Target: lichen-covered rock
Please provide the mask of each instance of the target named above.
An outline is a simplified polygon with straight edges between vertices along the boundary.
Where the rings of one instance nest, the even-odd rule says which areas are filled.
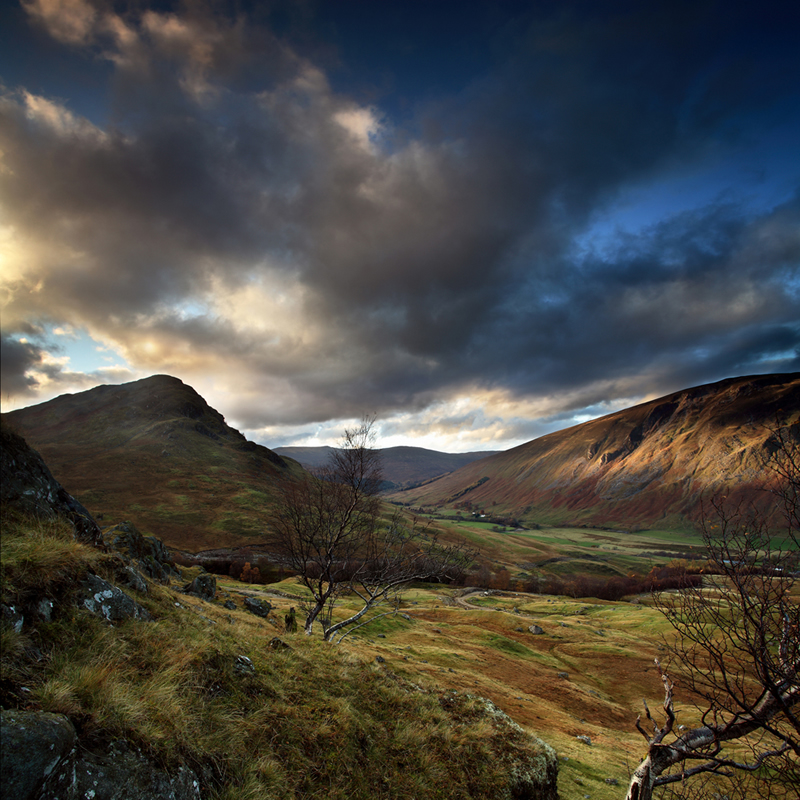
[[[173,577],[181,576],[162,541],[153,536],[143,536],[131,522],[125,521],[103,532],[103,539],[107,547],[121,553],[133,562],[139,571],[153,580],[166,584]]]
[[[112,622],[121,621],[130,618],[147,621],[153,619],[147,610],[117,587],[93,574],[88,574],[82,585],[82,591],[78,597],[78,604],[94,614]]]
[[[18,633],[22,630],[24,623],[24,613],[15,605],[10,605],[2,604],[1,608],[3,620],[13,628]]]
[[[169,772],[158,768],[137,751],[127,746],[124,742],[114,741],[101,751],[83,754],[76,764],[75,785],[75,798],[91,798],[95,800],[180,800],[201,800],[200,781],[193,771],[183,766]]]
[[[272,606],[268,601],[250,597],[244,597],[243,604],[247,610],[256,615],[263,618],[267,618],[272,610]]]
[[[0,501],[35,516],[51,519],[61,516],[70,522],[75,532],[75,538],[79,541],[100,547],[104,546],[100,529],[87,509],[68,493],[54,477],[38,453],[30,447],[24,439],[9,429],[0,421]]]
[[[188,584],[183,587],[183,592],[211,602],[214,598],[217,590],[216,579],[212,574],[204,573],[197,576]]]
[[[72,778],[76,749],[76,736],[74,728],[65,716],[58,714],[12,710],[1,710],[0,715],[0,737],[2,744],[0,751],[0,783],[3,799],[13,800],[37,800],[41,797],[69,797],[64,791]]]
[[[239,655],[234,660],[234,671],[236,675],[244,676],[255,675],[256,671],[251,659],[247,656]]]
[[[2,740],[0,763],[0,796],[5,800],[152,800],[201,800],[201,785],[197,775],[187,767],[165,770],[122,741],[95,742],[90,751],[80,749],[75,729],[65,715],[4,709],[0,714],[0,733]]]

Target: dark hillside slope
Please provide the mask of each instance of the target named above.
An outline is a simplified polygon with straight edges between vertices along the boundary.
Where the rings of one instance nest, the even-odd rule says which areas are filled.
[[[272,502],[275,480],[300,466],[250,441],[225,423],[223,416],[208,405],[196,391],[176,378],[160,375],[121,385],[99,387],[3,415],[6,423],[37,449],[50,466],[56,478],[105,524],[129,519],[173,546],[189,550],[244,544],[263,539],[264,508]]]
[[[382,465],[385,487],[384,491],[393,491],[413,487],[449,473],[465,465],[494,454],[499,451],[459,453],[450,453],[409,446],[397,446],[379,449]],[[306,468],[313,471],[327,463],[334,448],[325,446],[319,447],[283,447],[275,448],[275,452],[295,459]]]
[[[765,477],[763,462],[771,447],[771,427],[792,425],[793,436],[800,430],[800,373],[735,378],[689,389],[546,436],[462,468],[452,474],[423,487],[394,495],[395,499],[411,504],[440,505],[470,504],[473,508],[520,517],[529,522],[625,527],[686,526],[698,518],[702,500],[721,494],[748,499],[770,512],[774,504],[771,495],[757,489]]]

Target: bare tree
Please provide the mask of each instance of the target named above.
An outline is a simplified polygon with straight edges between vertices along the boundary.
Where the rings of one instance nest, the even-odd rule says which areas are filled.
[[[675,640],[667,644],[675,667],[675,679],[697,703],[700,723],[688,730],[676,725],[673,680],[658,666],[664,688],[663,721],[658,723],[645,703],[647,731],[639,718],[636,726],[648,742],[648,753],[634,773],[628,789],[627,800],[650,800],[655,787],[673,785],[701,776],[715,780],[722,776],[734,784],[727,796],[787,798],[800,798],[800,601],[797,582],[798,558],[798,492],[800,485],[800,423],[773,430],[768,443],[769,491],[773,491],[785,524],[781,531],[771,531],[764,515],[740,504],[731,510],[724,501],[715,501],[701,528],[714,575],[701,587],[689,587],[675,595],[660,595],[656,603],[676,632]]]
[[[345,628],[370,621],[365,615],[378,605],[394,598],[401,587],[415,580],[439,580],[453,577],[471,561],[473,554],[462,545],[443,545],[434,533],[398,512],[385,519],[383,505],[377,495],[382,479],[379,454],[373,447],[373,420],[367,419],[356,429],[346,431],[340,447],[334,451],[327,467],[316,474],[288,481],[283,487],[282,502],[272,519],[276,548],[310,593],[304,626],[306,634],[311,634],[316,620],[321,621],[325,640],[330,640]],[[345,594],[359,598],[361,607],[348,618],[333,622],[333,610],[337,600]]]

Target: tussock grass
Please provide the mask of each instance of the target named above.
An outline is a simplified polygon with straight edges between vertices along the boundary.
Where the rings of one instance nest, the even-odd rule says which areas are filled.
[[[375,662],[373,656],[356,648],[334,648],[316,638],[289,636],[290,649],[273,649],[269,644],[279,631],[261,619],[176,593],[172,588],[150,584],[149,592],[136,598],[155,617],[153,622],[130,621],[113,626],[70,604],[70,587],[89,570],[112,573],[117,558],[75,543],[67,526],[38,524],[18,518],[3,528],[2,567],[4,602],[28,604],[45,590],[56,602],[52,622],[28,620],[20,633],[2,624],[2,704],[68,714],[85,738],[123,738],[169,768],[185,763],[204,778],[203,796],[216,800],[251,798],[478,798],[501,797],[510,777],[502,765],[504,754],[524,745],[510,742],[478,708],[477,701],[460,693],[447,697],[421,675],[413,681]],[[382,623],[388,637],[402,636],[417,626],[401,618],[388,618]],[[236,657],[244,655],[253,662],[255,674],[237,674]]]

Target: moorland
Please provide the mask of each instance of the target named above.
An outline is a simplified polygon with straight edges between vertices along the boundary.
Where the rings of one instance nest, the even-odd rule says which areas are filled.
[[[510,790],[507,776],[538,748],[537,739],[517,740],[506,718],[555,750],[561,800],[623,798],[630,774],[642,758],[645,744],[634,726],[644,698],[659,703],[662,685],[653,660],[666,657],[673,630],[650,592],[658,577],[702,571],[706,556],[696,527],[708,499],[726,491],[770,514],[761,466],[775,425],[792,425],[800,415],[800,375],[741,378],[668,396],[470,463],[423,485],[387,495],[386,502],[434,527],[446,541],[467,541],[479,554],[458,585],[415,583],[404,592],[399,608],[334,645],[283,630],[283,613],[306,599],[296,577],[277,573],[263,538],[267,510],[278,501],[278,478],[303,472],[299,463],[246,440],[192,390],[172,377],[157,376],[120,387],[102,387],[3,416],[39,452],[56,478],[106,529],[126,521],[166,542],[175,558],[176,574],[164,581],[147,580],[147,591],[135,596],[154,620],[114,623],[85,614],[72,602],[87,571],[118,579],[120,556],[80,544],[65,521],[35,519],[3,504],[3,604],[21,606],[46,598],[61,610],[46,620],[29,611],[25,625],[3,624],[3,707],[56,712],[74,721],[83,747],[98,749],[107,738],[129,742],[168,771],[183,763],[193,768],[207,797],[491,797]],[[684,726],[698,721],[693,695],[677,664],[666,664],[676,675],[676,700]],[[205,567],[215,568],[216,592],[206,600],[183,592]],[[264,600],[271,609],[264,618],[247,611],[245,598]],[[233,667],[242,655],[255,670],[242,677]],[[486,698],[507,717],[492,717],[476,698]],[[351,598],[343,597],[336,614],[346,614]],[[614,584],[619,591],[605,597],[599,587]]]

